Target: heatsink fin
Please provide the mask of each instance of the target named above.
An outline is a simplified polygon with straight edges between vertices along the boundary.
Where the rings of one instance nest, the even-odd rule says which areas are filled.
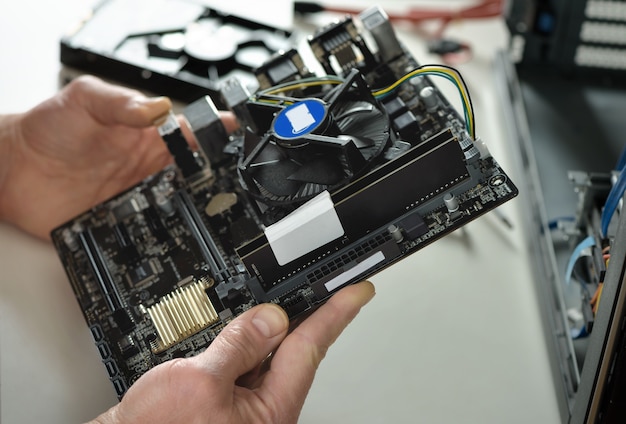
[[[158,303],[146,309],[158,333],[158,338],[153,345],[153,351],[157,353],[161,352],[193,335],[218,321],[219,317],[205,290],[211,284],[203,279],[179,288],[163,297]]]

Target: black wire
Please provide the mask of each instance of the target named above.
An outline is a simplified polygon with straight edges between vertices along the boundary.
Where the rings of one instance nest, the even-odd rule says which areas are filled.
[[[294,4],[294,12],[302,15],[323,12],[325,9],[321,4],[313,2],[295,1]]]

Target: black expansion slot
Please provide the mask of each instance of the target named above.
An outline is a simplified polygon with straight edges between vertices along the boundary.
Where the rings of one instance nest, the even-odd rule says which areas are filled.
[[[220,253],[218,248],[199,215],[192,200],[187,192],[183,190],[179,190],[173,195],[178,208],[189,229],[196,240],[204,257],[212,271],[214,277],[219,281],[227,280],[231,276],[226,263]]]
[[[113,312],[122,308],[123,303],[114,281],[106,264],[101,250],[98,246],[93,236],[91,229],[87,229],[79,234],[79,239],[82,247],[86,254],[94,274],[98,282],[105,299],[108,307]]]

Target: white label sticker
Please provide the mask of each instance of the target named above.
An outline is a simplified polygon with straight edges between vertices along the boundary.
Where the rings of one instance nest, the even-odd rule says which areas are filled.
[[[381,250],[374,254],[338,276],[325,283],[325,288],[330,292],[341,286],[362,273],[372,268],[376,265],[383,261],[385,257]]]
[[[265,234],[278,263],[282,266],[340,237],[345,233],[329,193],[324,191],[278,222],[265,229]]]
[[[288,119],[291,124],[293,133],[297,134],[303,131],[315,123],[315,119],[307,107],[306,103],[302,103],[285,112]]]

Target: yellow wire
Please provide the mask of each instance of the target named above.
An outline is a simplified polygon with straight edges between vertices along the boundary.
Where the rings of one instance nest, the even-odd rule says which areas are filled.
[[[283,86],[278,86],[267,90],[260,93],[262,95],[274,95],[281,92],[291,90],[299,89],[308,87],[324,85],[329,84],[340,84],[344,82],[339,79],[317,79],[312,81],[301,81],[296,83]]]
[[[434,65],[425,65],[406,74],[389,86],[379,90],[371,92],[375,98],[388,94],[405,82],[421,74],[429,74],[447,77],[451,79],[459,91],[464,107],[468,130],[473,138],[475,138],[472,106],[465,84],[457,71],[451,68]],[[324,77],[317,77],[306,79],[293,83],[288,83],[270,88],[259,93],[250,100],[266,103],[281,103],[281,101],[273,99],[262,99],[259,97],[276,95],[282,92],[329,84],[342,84],[343,80],[337,77],[329,76]],[[285,102],[285,104],[289,104],[293,102]]]
[[[317,77],[305,79],[292,83],[288,83],[269,88],[258,93],[258,95],[252,97],[251,101],[256,102],[274,104],[282,104],[289,105],[294,103],[291,101],[282,101],[277,99],[265,98],[260,98],[266,96],[273,96],[285,91],[300,89],[308,87],[318,86],[330,84],[340,85],[345,81],[337,77],[329,76]]]
[[[443,74],[451,78],[459,90],[465,110],[467,111],[468,126],[473,137],[474,125],[472,113],[472,108],[466,88],[458,72],[450,68],[433,65],[425,65],[408,73],[386,88],[373,92],[374,97],[379,97],[389,93],[408,80],[421,74]]]

